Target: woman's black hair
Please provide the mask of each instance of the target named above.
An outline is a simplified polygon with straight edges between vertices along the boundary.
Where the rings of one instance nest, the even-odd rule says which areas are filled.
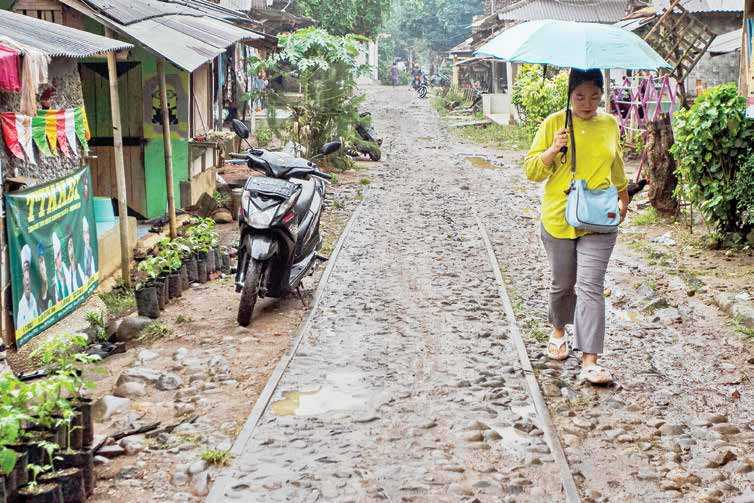
[[[593,69],[583,70],[574,68],[570,70],[569,79],[569,94],[578,86],[584,83],[592,83],[602,91],[604,91],[604,78],[601,70],[597,69]]]

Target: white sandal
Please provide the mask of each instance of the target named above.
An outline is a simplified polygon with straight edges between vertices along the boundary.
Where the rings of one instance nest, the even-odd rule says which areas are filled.
[[[602,366],[595,364],[585,367],[583,367],[577,378],[579,380],[585,380],[592,384],[604,385],[612,382],[613,378],[610,372]]]
[[[547,346],[547,356],[551,359],[555,360],[560,361],[567,359],[570,351],[567,340],[567,335],[564,334],[563,337],[558,338],[551,334]],[[564,353],[561,353],[564,345],[566,349]]]

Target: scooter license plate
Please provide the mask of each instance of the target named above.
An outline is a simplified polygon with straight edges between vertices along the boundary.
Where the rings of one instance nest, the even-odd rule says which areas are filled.
[[[268,177],[251,177],[247,182],[245,189],[248,191],[265,195],[282,197],[287,199],[297,192],[296,191],[301,189],[298,185],[284,180]]]

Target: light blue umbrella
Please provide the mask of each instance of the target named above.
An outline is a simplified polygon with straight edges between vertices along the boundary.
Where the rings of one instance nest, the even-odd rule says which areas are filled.
[[[671,66],[643,40],[635,34],[616,26],[591,23],[551,20],[539,20],[521,23],[503,32],[475,51],[474,56],[485,56],[513,62],[549,65],[565,68],[592,69],[650,69],[667,68]]]

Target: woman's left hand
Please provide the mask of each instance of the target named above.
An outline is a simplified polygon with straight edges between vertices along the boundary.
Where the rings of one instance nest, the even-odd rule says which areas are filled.
[[[621,222],[625,221],[628,210],[628,204],[626,203],[621,199],[619,199],[619,210],[621,218]]]

